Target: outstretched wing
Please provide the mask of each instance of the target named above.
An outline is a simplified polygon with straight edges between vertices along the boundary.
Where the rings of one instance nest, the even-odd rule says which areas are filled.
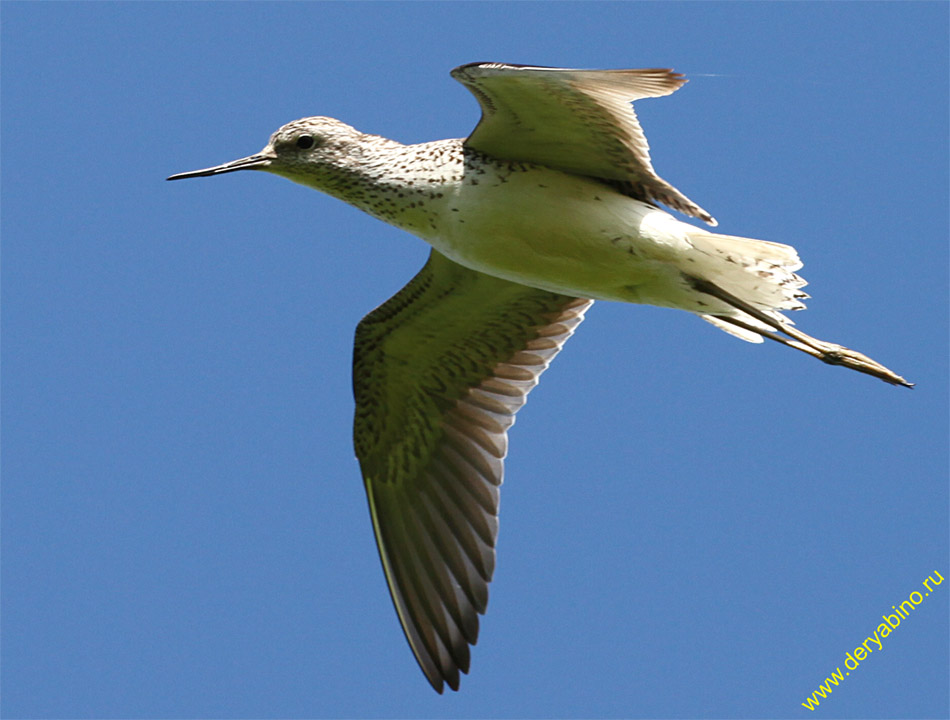
[[[650,160],[648,143],[630,103],[641,98],[670,95],[687,81],[684,77],[667,69],[593,70],[547,68],[489,63],[474,63],[455,68],[451,74],[474,94],[482,108],[482,118],[465,143],[471,148],[498,158],[538,164],[610,182],[631,196],[661,202],[672,208],[715,225],[713,217],[656,174]]]
[[[426,265],[399,293],[364,318],[357,327],[354,352],[355,444],[364,479],[378,548],[394,605],[409,643],[430,684],[441,694],[444,683],[458,690],[460,672],[469,671],[469,647],[477,641],[480,614],[485,612],[495,560],[499,493],[507,447],[507,432],[530,390],[580,322],[592,301],[555,294],[508,282],[464,268],[433,250]]]

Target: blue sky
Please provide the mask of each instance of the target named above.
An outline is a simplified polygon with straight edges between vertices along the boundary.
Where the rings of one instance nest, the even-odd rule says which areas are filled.
[[[405,4],[2,4],[2,206],[3,280],[2,713],[4,717],[770,717],[947,717],[949,583],[939,587],[812,712],[800,705],[929,574],[949,576],[947,455],[948,7],[945,3]],[[477,104],[447,71],[477,59],[579,67],[672,67],[692,78],[675,96],[637,104],[659,173],[716,216],[723,232],[790,243],[800,250],[813,300],[795,319],[806,332],[862,350],[919,384],[912,392],[828,366],[773,344],[749,346],[682,312],[598,303],[532,395],[513,432],[503,495],[498,568],[482,633],[461,692],[436,696],[420,674],[400,631],[383,581],[351,439],[350,343],[358,320],[407,282],[427,256],[424,243],[316,192],[261,173],[166,184],[165,176],[256,153],[280,124],[308,115],[333,115],[363,130],[411,142],[466,135],[478,119]]]

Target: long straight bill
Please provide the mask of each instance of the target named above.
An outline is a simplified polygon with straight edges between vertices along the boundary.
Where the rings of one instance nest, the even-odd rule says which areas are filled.
[[[270,165],[274,157],[264,152],[236,160],[220,165],[208,168],[175,174],[165,179],[170,180],[176,180],[197,177],[201,177],[217,175],[242,170],[259,170],[264,169]]]

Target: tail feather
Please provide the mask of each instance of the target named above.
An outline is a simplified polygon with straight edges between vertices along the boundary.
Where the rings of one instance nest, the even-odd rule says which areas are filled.
[[[720,329],[733,336],[750,343],[762,343],[764,340],[763,336],[752,331],[739,327],[713,315],[703,314],[700,317]],[[767,329],[767,325],[761,324],[762,329]],[[756,323],[757,328],[760,324]]]
[[[772,242],[706,232],[697,227],[688,237],[695,249],[708,257],[709,263],[702,263],[700,274],[702,278],[724,289],[784,324],[792,325],[792,321],[782,315],[782,311],[804,309],[803,299],[810,297],[800,289],[808,283],[795,272],[803,266],[794,247]],[[769,330],[769,326],[738,309],[726,305],[719,311],[701,315],[705,320],[737,337],[750,342],[761,342],[762,338],[754,332],[736,326],[719,318],[724,317],[736,318],[753,327]]]
[[[891,384],[913,387],[912,383],[863,354],[840,345],[819,340],[795,328],[781,311],[804,308],[802,301],[807,296],[801,289],[806,283],[796,272],[802,265],[795,250],[789,246],[757,240],[715,234],[694,229],[689,232],[689,240],[696,251],[690,258],[691,269],[681,274],[691,288],[703,297],[703,309],[699,314],[711,323],[735,336],[754,342],[769,339],[817,358],[828,364],[838,365],[873,376]]]

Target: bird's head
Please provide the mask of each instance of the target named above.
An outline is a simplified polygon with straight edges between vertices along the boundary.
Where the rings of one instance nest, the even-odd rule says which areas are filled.
[[[329,168],[339,168],[358,155],[360,140],[364,135],[345,123],[329,117],[311,117],[294,121],[283,126],[272,135],[268,144],[258,153],[213,167],[172,175],[166,179],[173,180],[217,175],[242,170],[262,170],[284,176],[292,180],[319,187],[318,178]]]

